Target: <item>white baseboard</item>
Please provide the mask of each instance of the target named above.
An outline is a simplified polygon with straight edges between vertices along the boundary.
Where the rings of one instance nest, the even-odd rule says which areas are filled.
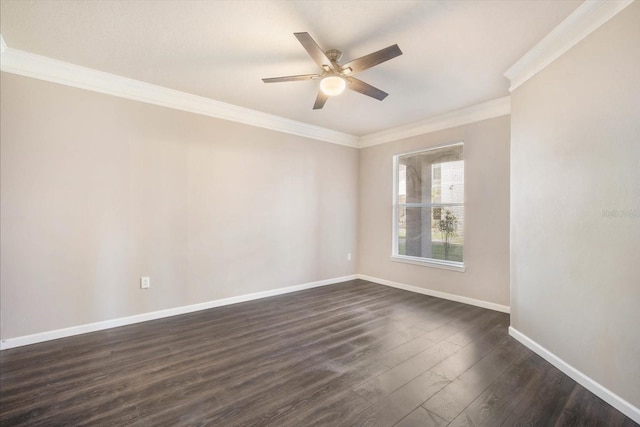
[[[80,325],[62,329],[48,331],[40,333],[12,338],[0,341],[0,350],[4,350],[51,340],[128,325],[163,318],[184,314],[217,307],[249,301],[298,291],[356,279],[357,275],[345,276],[265,291],[216,300],[135,315],[87,324]]]
[[[637,423],[640,423],[640,409],[636,407],[591,378],[575,368],[536,342],[514,328],[509,326],[509,335],[543,358],[581,385]]]
[[[466,297],[442,292],[406,284],[378,278],[361,274],[357,274],[357,278],[388,286],[413,292],[436,297],[462,303],[476,306],[492,310],[506,313],[510,313],[510,307],[486,301]]]

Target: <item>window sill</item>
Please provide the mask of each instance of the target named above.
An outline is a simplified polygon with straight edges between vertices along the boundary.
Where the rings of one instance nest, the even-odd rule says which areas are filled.
[[[463,263],[458,262],[444,261],[414,257],[398,255],[391,255],[391,261],[411,264],[423,266],[427,267],[438,268],[452,271],[461,272],[465,272],[465,267]]]

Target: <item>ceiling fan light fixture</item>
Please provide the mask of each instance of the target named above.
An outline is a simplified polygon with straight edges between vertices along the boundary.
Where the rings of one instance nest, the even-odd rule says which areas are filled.
[[[322,74],[313,74],[295,75],[261,79],[266,83],[304,81],[320,79],[320,89],[312,109],[318,110],[323,108],[329,97],[340,95],[347,87],[351,90],[381,101],[389,94],[356,78],[351,76],[360,72],[399,56],[402,52],[397,44],[385,48],[343,64],[338,63],[342,57],[342,52],[336,49],[322,50],[308,32],[299,32],[294,35],[313,60],[322,70]]]
[[[339,76],[335,75],[331,75],[323,78],[320,83],[320,88],[325,95],[331,96],[335,96],[340,94],[344,91],[346,87],[346,83],[345,79]]]

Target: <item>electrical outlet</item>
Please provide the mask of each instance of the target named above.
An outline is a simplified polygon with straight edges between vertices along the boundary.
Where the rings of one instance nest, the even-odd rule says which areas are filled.
[[[350,261],[351,261],[352,257],[351,253],[348,253],[347,256],[347,260]]]
[[[141,277],[140,282],[140,286],[142,289],[146,289],[150,288],[150,277]]]

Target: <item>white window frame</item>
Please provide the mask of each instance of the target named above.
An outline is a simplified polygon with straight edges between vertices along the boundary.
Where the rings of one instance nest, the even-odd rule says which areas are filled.
[[[398,183],[399,174],[398,161],[400,157],[456,146],[465,146],[463,141],[456,142],[403,153],[393,155],[393,168],[392,231],[392,250],[391,261],[412,264],[421,266],[437,268],[459,272],[465,272],[465,262],[461,262],[442,260],[431,258],[416,257],[398,254],[398,209],[400,205],[398,202]],[[460,203],[406,203],[401,206],[414,207],[436,207],[459,206]],[[463,201],[463,209],[466,218],[466,205]],[[466,183],[466,160],[464,182]],[[467,222],[465,219],[463,228]],[[466,202],[466,193],[464,198]]]

